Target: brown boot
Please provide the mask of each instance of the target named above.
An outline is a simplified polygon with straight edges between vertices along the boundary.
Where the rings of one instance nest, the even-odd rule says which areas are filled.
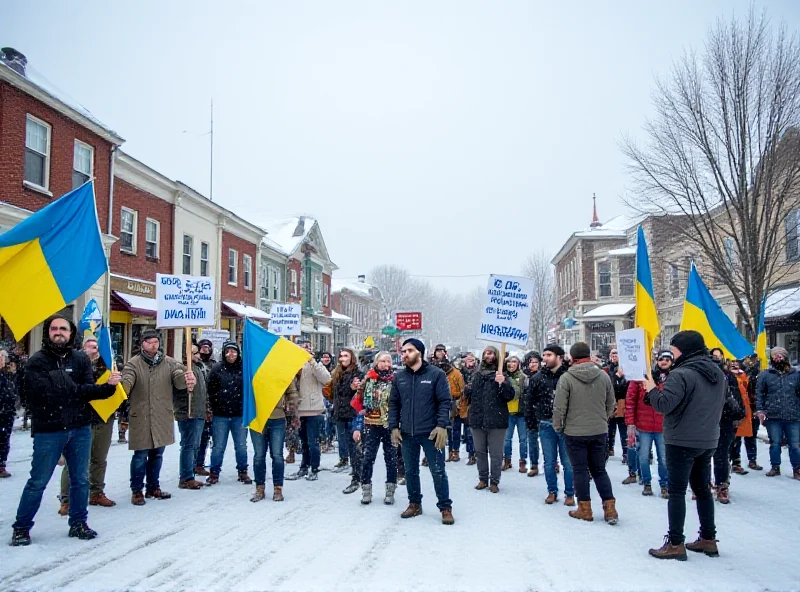
[[[161,500],[171,499],[171,494],[160,489],[161,488],[155,488],[157,489],[147,490],[144,497],[151,498]]]
[[[499,492],[499,488],[498,483],[494,482],[491,482],[489,486],[489,491],[493,493],[497,493]]]
[[[605,522],[611,525],[616,525],[618,521],[618,514],[615,507],[615,499],[611,499],[603,502],[604,518]]]
[[[412,518],[418,516],[422,514],[422,508],[420,504],[410,503],[407,508],[401,515],[401,518],[404,519]]]
[[[483,490],[487,488],[488,487],[488,483],[487,485],[486,481],[480,480],[478,484],[475,487],[476,490]]]
[[[710,557],[718,557],[719,555],[716,540],[710,540],[699,537],[694,543],[689,543],[685,545],[685,548],[690,551],[702,553]]]
[[[195,490],[202,489],[203,484],[199,482],[194,479],[190,479],[188,480],[179,480],[178,487],[180,489]]]
[[[632,484],[636,484],[638,480],[636,473],[629,473],[629,476],[621,483],[624,485]]]
[[[460,453],[457,449],[453,454],[453,462],[460,462]]]
[[[112,507],[116,505],[116,503],[108,498],[103,492],[91,494],[89,500],[89,505],[95,506],[108,507]]]
[[[527,473],[527,464],[525,460],[524,459],[519,461],[519,472],[523,474]]]
[[[444,525],[453,525],[455,523],[451,508],[446,508],[441,510],[442,522]]]
[[[282,486],[274,486],[273,495],[273,501],[276,502],[280,502],[284,501],[284,497],[282,493]]]
[[[557,495],[558,494],[550,492],[552,493],[549,493],[545,500],[545,503],[549,505],[556,503],[557,499]]]
[[[729,489],[727,485],[723,484],[717,488],[717,501],[722,504],[726,504],[726,505],[730,503],[729,493]]]
[[[510,470],[512,467],[511,458],[509,457],[505,457],[503,461],[502,470],[503,471]]]
[[[259,502],[265,499],[265,485],[261,484],[262,485],[256,485],[255,493],[250,499],[251,502]]]
[[[470,454],[467,463],[468,466],[475,465],[477,461],[476,458],[475,454]]]
[[[6,470],[6,468],[5,464],[0,464],[0,478],[9,478],[13,475]]]
[[[295,459],[295,454],[293,450],[291,450],[288,454],[285,459],[285,463],[288,464],[293,464],[296,462]]]
[[[770,471],[769,470],[766,474],[767,477],[771,477],[780,476],[781,474],[780,467],[778,466],[773,466]]]
[[[139,491],[132,492],[131,501],[132,504],[138,506],[142,506],[146,504],[145,498],[141,490]]]
[[[672,545],[669,538],[669,535],[664,537],[664,543],[660,549],[650,549],[649,554],[653,557],[659,559],[687,561],[686,548],[683,543],[676,545]]]
[[[446,462],[453,462],[454,452],[455,451],[451,450],[448,455]]]
[[[575,501],[574,496],[568,495],[566,495],[565,498],[564,504],[565,506],[574,507],[575,505]]]
[[[593,514],[591,505],[590,501],[582,501],[578,503],[578,509],[570,511],[568,513],[570,517],[591,522],[593,519]]]
[[[196,466],[194,470],[196,476],[208,476],[210,475],[209,471],[204,468],[206,467],[200,466]]]
[[[527,475],[529,477],[533,477],[538,476],[539,472],[538,466],[532,466],[528,472]]]
[[[219,475],[218,473],[210,472],[209,476],[206,480],[207,485],[214,485],[218,483],[219,481]]]
[[[238,481],[244,484],[248,485],[253,483],[252,479],[249,476],[246,470],[244,471],[239,471],[238,474]]]
[[[69,502],[61,502],[59,510],[58,509],[58,514],[61,516],[67,516],[69,513]]]

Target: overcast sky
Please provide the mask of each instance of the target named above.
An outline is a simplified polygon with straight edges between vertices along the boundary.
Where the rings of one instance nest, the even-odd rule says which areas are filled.
[[[686,45],[701,48],[706,32],[718,17],[745,16],[751,0],[657,2],[627,1],[542,2],[524,1],[267,1],[139,0],[135,2],[5,0],[0,18],[0,42],[26,53],[31,68],[71,101],[78,102],[127,140],[122,149],[154,168],[209,194],[209,105],[213,96],[215,128],[214,200],[245,217],[254,211],[271,218],[304,213],[317,217],[339,277],[352,277],[382,263],[397,263],[458,292],[483,284],[487,273],[518,273],[527,254],[542,249],[553,255],[574,230],[589,225],[593,192],[603,221],[625,210],[619,199],[630,185],[618,144],[622,133],[638,135],[649,112],[654,76],[665,72]],[[754,3],[767,8],[774,23],[800,24],[800,2],[793,0]],[[447,279],[443,275],[484,277]]]

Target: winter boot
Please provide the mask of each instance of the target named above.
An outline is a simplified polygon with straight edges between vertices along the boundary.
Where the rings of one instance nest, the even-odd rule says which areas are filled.
[[[660,497],[664,499],[669,499],[669,495],[668,490],[666,487],[661,487],[661,490]]]
[[[428,462],[427,457],[423,457],[422,461],[421,462],[421,466],[426,467],[430,466],[428,464]]]
[[[286,480],[292,481],[301,479],[306,477],[309,473],[308,467],[303,467],[301,466],[299,470],[295,473],[286,476]]]
[[[634,472],[630,472],[628,477],[622,482],[623,485],[634,484],[636,484],[638,480],[637,474]]]
[[[677,545],[673,545],[670,540],[669,535],[664,536],[664,543],[660,549],[650,549],[649,554],[653,557],[659,559],[685,561],[687,560],[686,549],[685,545],[681,543]]]
[[[11,546],[27,546],[31,544],[30,531],[26,528],[14,528],[11,541]]]
[[[566,495],[565,498],[564,505],[570,507],[574,507],[575,505],[575,500],[574,496]]]
[[[292,464],[296,463],[294,450],[290,450],[285,459],[285,463],[288,464]]]
[[[372,484],[364,484],[361,486],[362,490],[362,495],[361,504],[366,505],[370,504],[372,501]]]
[[[457,450],[455,450],[453,454],[453,462],[460,462],[460,452]]]
[[[528,477],[533,477],[538,476],[539,472],[538,466],[534,465],[530,468],[530,469],[527,474]]]
[[[132,505],[141,506],[145,505],[146,501],[144,496],[141,490],[132,492],[131,501]]]
[[[653,492],[652,488],[650,484],[645,484],[642,493],[643,496],[653,496]]]
[[[766,474],[767,477],[771,477],[780,476],[781,474],[780,467],[778,466],[773,466],[770,471],[769,470]]]
[[[339,460],[339,462],[334,465],[333,470],[335,472],[344,472],[347,468],[349,465],[349,459],[345,458]]]
[[[93,539],[97,536],[97,532],[88,527],[87,522],[83,522],[69,528],[68,536],[78,538],[81,540],[89,540]]]
[[[116,503],[105,496],[104,492],[100,492],[91,494],[89,500],[89,505],[94,506],[108,507],[112,507],[116,505]]]
[[[305,477],[306,481],[317,481],[318,479],[319,469],[311,469]]]
[[[394,497],[397,485],[394,483],[386,483],[386,490],[384,500],[384,504],[388,505],[392,505],[396,502]]]
[[[203,484],[198,481],[194,479],[187,480],[179,480],[178,487],[179,489],[192,490],[198,490],[203,488]]]
[[[161,500],[171,499],[171,494],[162,490],[159,487],[154,489],[146,491],[145,496],[147,498],[151,498]]]
[[[489,491],[493,493],[498,493],[499,491],[499,484],[496,482],[492,481],[489,486]]]
[[[550,492],[546,498],[545,501],[546,504],[551,505],[555,503],[558,501],[556,493]]]
[[[282,486],[274,486],[273,493],[273,498],[272,498],[274,502],[282,502],[284,501],[284,497],[282,493]]]
[[[795,468],[793,472],[793,479],[798,480],[800,480],[800,467],[796,468]]]
[[[477,461],[476,458],[475,454],[470,454],[467,463],[468,466],[475,465]]]
[[[503,461],[502,470],[503,471],[509,470],[512,468],[512,464],[511,459],[510,457],[505,457]]]
[[[6,469],[6,465],[4,464],[0,464],[0,478],[8,478],[12,476]]]
[[[611,525],[616,525],[618,521],[618,514],[615,507],[615,499],[611,499],[603,502],[604,518],[605,522]]]
[[[360,484],[357,479],[353,479],[349,485],[341,492],[344,494],[350,494],[358,490],[360,486]]]
[[[210,475],[209,471],[204,468],[206,467],[200,466],[196,466],[194,470],[196,476],[208,476]]]
[[[261,501],[265,499],[265,485],[261,484],[262,485],[256,485],[255,493],[250,499],[250,501],[255,503]]]
[[[479,482],[475,487],[476,490],[483,490],[488,488],[488,484],[484,481],[483,480],[479,480]]]
[[[527,464],[525,460],[522,458],[519,462],[519,472],[523,474],[527,473]]]
[[[452,462],[453,460],[454,452],[455,451],[451,450],[448,455],[446,462]]]
[[[67,516],[69,513],[69,502],[63,502],[63,500],[60,504],[60,507],[58,511],[58,515],[63,516]]]
[[[735,474],[744,475],[748,473],[748,471],[743,468],[740,464],[738,464],[732,466],[731,472]]]
[[[401,513],[401,519],[407,519],[412,518],[423,514],[421,504],[410,503],[405,511]]]
[[[568,513],[570,517],[591,522],[593,519],[593,514],[591,505],[591,501],[582,501],[578,503],[578,509],[570,511]]]
[[[447,525],[453,525],[455,523],[451,508],[446,508],[441,510],[442,524]]]
[[[208,485],[214,485],[218,483],[219,481],[219,473],[215,473],[213,471],[209,473],[209,477],[205,480]]]
[[[252,479],[249,476],[247,470],[243,470],[245,471],[238,471],[238,481],[244,484],[249,485],[253,483]]]
[[[709,540],[700,537],[693,543],[689,543],[685,545],[686,549],[693,552],[703,553],[710,557],[718,557],[719,555],[716,540]]]
[[[752,470],[759,471],[763,470],[763,467],[759,465],[758,464],[755,460],[751,460],[750,462],[749,460],[748,467]]]
[[[717,489],[717,500],[722,504],[726,504],[726,505],[730,503],[729,492],[729,488],[727,484],[721,484]]]

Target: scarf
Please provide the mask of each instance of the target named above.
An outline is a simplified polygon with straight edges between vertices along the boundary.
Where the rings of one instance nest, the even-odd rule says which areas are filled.
[[[150,367],[154,367],[158,365],[163,359],[163,355],[161,351],[157,351],[154,357],[148,356],[142,349],[141,356],[144,360]]]

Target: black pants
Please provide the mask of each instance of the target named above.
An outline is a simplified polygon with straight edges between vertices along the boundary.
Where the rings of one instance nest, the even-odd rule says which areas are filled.
[[[195,464],[196,467],[205,467],[206,453],[212,430],[212,422],[206,420],[201,434],[199,447]]]
[[[566,436],[567,448],[573,471],[574,487],[578,501],[591,501],[590,494],[589,474],[591,474],[601,498],[604,501],[614,499],[611,483],[605,467],[608,449],[607,433],[591,436]]]
[[[13,426],[15,416],[15,412],[5,413],[0,413],[0,467],[5,466],[10,449],[10,442]]]
[[[391,443],[391,439],[390,432],[387,427],[367,424],[362,438],[364,451],[361,471],[360,475],[362,484],[371,484],[374,465],[378,452],[378,448],[382,446],[383,450],[384,461],[386,466],[386,483],[397,483],[397,450]]]
[[[714,519],[714,500],[709,487],[711,468],[711,460],[716,449],[705,449],[689,448],[666,444],[666,459],[669,475],[668,489],[669,493],[668,510],[670,542],[674,545],[682,544],[685,540],[684,529],[686,510],[685,495],[689,484],[697,499],[697,508],[700,525],[700,534],[703,539],[713,540],[717,536]]]
[[[760,424],[758,417],[754,415],[752,419],[752,424],[753,436],[749,437],[735,437],[731,451],[731,460],[733,465],[737,466],[741,466],[741,448],[742,438],[744,441],[748,461],[757,461],[757,435]]]
[[[624,453],[627,448],[627,430],[624,417],[611,417],[608,423],[609,427],[608,436],[608,450],[612,450],[614,447],[614,440],[618,431],[619,434],[620,444]],[[620,402],[624,406],[624,399]]]
[[[735,437],[736,428],[732,427],[720,427],[720,435],[718,445],[713,457],[714,467],[713,466],[714,478],[714,484],[718,487],[721,485],[729,483],[730,475],[730,455],[731,445]]]

